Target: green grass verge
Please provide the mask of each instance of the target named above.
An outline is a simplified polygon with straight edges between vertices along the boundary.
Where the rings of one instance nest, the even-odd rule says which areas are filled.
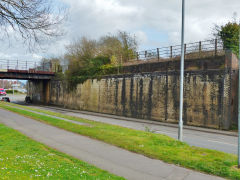
[[[112,180],[123,180],[123,178],[115,176],[86,163],[54,150],[25,136],[18,132],[1,124],[0,125],[0,179],[70,179],[93,180],[105,179]]]
[[[17,90],[14,90],[14,94],[25,94],[27,93],[23,93]],[[13,90],[6,90],[6,93],[9,94],[13,94]]]
[[[37,114],[26,110],[21,110],[14,107],[5,106],[5,103],[0,103],[0,107],[5,109],[49,124],[63,129],[83,135],[106,142],[133,152],[139,153],[151,158],[158,159],[184,167],[219,176],[231,179],[240,179],[240,170],[236,169],[237,163],[237,158],[235,155],[217,151],[191,146],[185,143],[179,142],[168,136],[130,129],[122,127],[83,119],[75,117],[68,116],[61,114],[17,105],[13,105],[23,108],[25,108],[40,112],[73,120],[90,124],[91,126],[78,125],[55,118]]]

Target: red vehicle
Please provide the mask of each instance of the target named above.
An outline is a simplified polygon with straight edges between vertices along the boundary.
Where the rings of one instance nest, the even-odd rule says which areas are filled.
[[[6,91],[2,88],[0,88],[0,96],[6,96],[7,95]]]

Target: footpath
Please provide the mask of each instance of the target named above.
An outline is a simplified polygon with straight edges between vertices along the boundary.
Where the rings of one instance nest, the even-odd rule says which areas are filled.
[[[19,115],[5,110],[0,109],[0,122],[16,130],[17,130],[31,138],[57,150],[65,153],[108,171],[112,173],[126,178],[130,180],[201,180],[220,180],[221,178],[204,174],[177,166],[165,163],[159,160],[154,160],[138,154],[133,153],[111,145],[76,134],[51,126]]]

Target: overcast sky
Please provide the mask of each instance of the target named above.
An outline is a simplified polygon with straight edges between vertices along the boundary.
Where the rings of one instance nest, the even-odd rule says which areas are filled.
[[[75,39],[84,36],[96,39],[103,35],[110,33],[115,34],[119,29],[136,35],[139,42],[139,50],[150,49],[168,45],[173,45],[180,44],[181,24],[181,0],[97,0],[55,0],[69,8],[69,14],[67,22],[63,25],[66,33],[64,36],[53,42],[44,45],[44,50],[29,53],[27,47],[19,40],[10,39],[10,46],[8,42],[0,40],[0,58],[38,60],[44,57],[49,57],[60,56],[64,54],[66,45]],[[195,0],[186,0],[186,43],[212,38],[212,30],[215,24],[221,25],[232,19],[235,11],[238,15],[238,19],[240,19],[240,4],[239,0],[203,0],[199,1]]]

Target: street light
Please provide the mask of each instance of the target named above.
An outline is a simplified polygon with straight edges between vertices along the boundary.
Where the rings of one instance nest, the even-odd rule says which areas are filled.
[[[181,61],[180,78],[180,101],[179,118],[179,122],[178,139],[179,141],[183,141],[183,137],[182,133],[183,129],[183,118],[182,120],[183,114],[183,94],[184,88],[183,90],[184,76],[184,45],[184,35],[185,19],[185,0],[182,0],[182,25],[181,42]]]
[[[239,68],[239,80],[238,95],[238,168],[240,168],[240,20],[239,23],[239,54],[238,52],[239,58],[238,62]]]

